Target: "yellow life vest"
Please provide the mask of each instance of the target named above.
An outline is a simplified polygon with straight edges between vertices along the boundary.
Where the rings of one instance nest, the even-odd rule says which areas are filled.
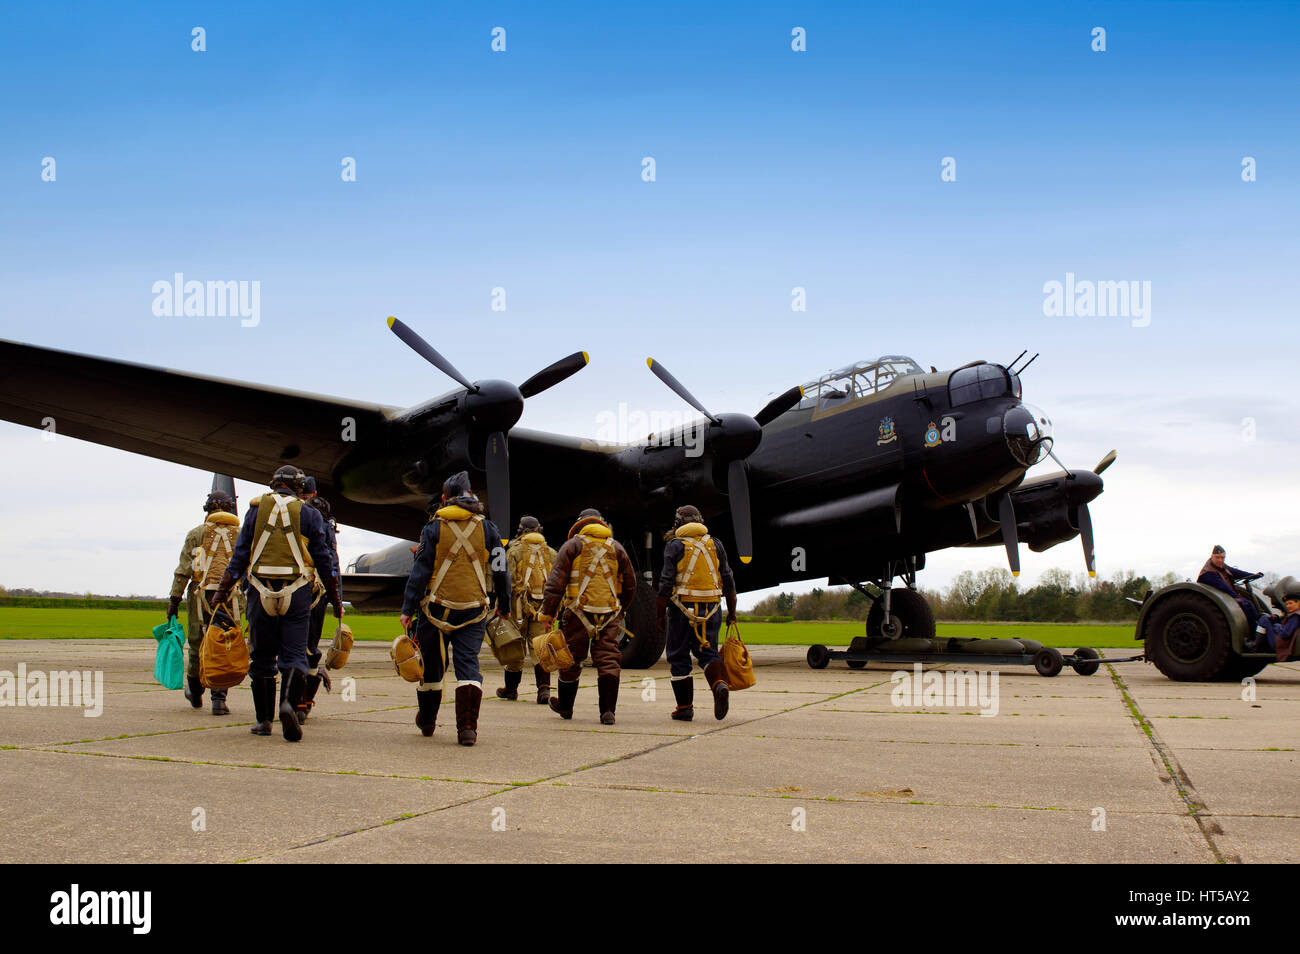
[[[536,531],[527,533],[511,546],[516,552],[513,566],[512,587],[515,593],[526,596],[534,601],[541,601],[544,597],[544,588],[554,563],[555,553],[548,545],[543,535]]]
[[[721,600],[722,586],[716,547],[704,524],[692,521],[676,529],[675,538],[684,543],[684,551],[676,566],[677,572],[672,595],[680,600],[690,602],[715,602]]]
[[[582,549],[572,563],[569,583],[566,589],[567,606],[589,614],[617,613],[620,609],[621,575],[611,529],[603,523],[589,523],[576,534],[582,543]]]
[[[199,588],[217,587],[233,554],[240,524],[238,516],[222,511],[216,511],[206,516],[200,545],[192,551],[192,579]]]
[[[484,517],[456,505],[450,505],[437,510],[433,518],[440,522],[439,537],[435,551],[435,571],[428,584],[423,602],[429,615],[427,604],[435,602],[448,609],[462,610],[489,606],[490,559],[483,528]]]

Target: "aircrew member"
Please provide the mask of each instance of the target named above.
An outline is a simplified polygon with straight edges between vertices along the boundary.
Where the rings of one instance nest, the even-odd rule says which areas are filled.
[[[590,646],[592,660],[597,670],[598,704],[601,724],[614,725],[621,670],[621,652],[618,646],[621,622],[636,593],[636,575],[625,549],[612,537],[612,529],[596,509],[583,510],[559,550],[547,581],[539,621],[548,628],[557,611],[561,613],[560,624],[575,666],[559,673],[557,697],[549,700],[550,707],[565,719],[572,718],[582,667]]]
[[[673,529],[665,536],[664,562],[659,581],[657,614],[660,625],[666,625],[666,650],[676,704],[671,718],[690,722],[693,718],[693,687],[691,653],[699,660],[713,695],[715,719],[721,720],[726,716],[729,705],[729,688],[723,677],[723,667],[718,650],[718,636],[721,624],[720,603],[725,596],[727,607],[727,625],[735,623],[737,594],[734,579],[721,541],[710,536],[698,509],[690,505],[677,508]]]
[[[455,705],[458,743],[469,747],[477,742],[477,725],[482,696],[482,677],[478,660],[489,614],[509,613],[510,582],[503,550],[505,542],[495,525],[485,517],[483,505],[472,491],[467,473],[463,471],[449,477],[443,484],[440,504],[423,530],[404,596],[401,625],[408,634],[413,626],[424,666],[423,679],[417,690],[417,724],[426,738],[434,733],[441,697],[449,644],[456,676]]]
[[[1263,631],[1268,647],[1276,652],[1277,661],[1282,662],[1288,659],[1296,643],[1297,634],[1300,630],[1300,588],[1293,588],[1283,594],[1283,603],[1287,614],[1284,618],[1276,615],[1263,616],[1260,620],[1260,627]]]
[[[167,612],[169,619],[178,614],[180,601],[188,586],[187,642],[189,647],[184,694],[193,708],[202,708],[203,687],[200,679],[199,654],[204,632],[212,616],[212,596],[231,555],[239,523],[234,499],[223,492],[215,491],[208,495],[204,505],[205,521],[187,533],[174,575]],[[210,695],[213,715],[229,714],[226,689],[213,689]]]
[[[270,492],[252,500],[232,555],[214,600],[225,603],[236,582],[246,576],[248,585],[248,615],[251,633],[250,676],[257,722],[251,731],[258,735],[270,735],[272,714],[276,707],[276,671],[281,677],[278,714],[285,740],[298,742],[303,734],[295,709],[305,687],[308,669],[307,646],[311,601],[311,565],[317,567],[336,618],[343,616],[339,576],[334,570],[322,515],[298,499],[305,476],[295,465],[279,467],[269,482]]]
[[[1226,550],[1221,546],[1217,545],[1213,547],[1211,556],[1203,566],[1197,578],[1198,583],[1216,588],[1233,597],[1241,607],[1251,629],[1253,630],[1259,618],[1259,612],[1256,606],[1236,589],[1237,582],[1254,575],[1248,571],[1241,570],[1226,564]]]
[[[511,582],[512,598],[512,616],[524,637],[529,651],[534,637],[544,635],[548,629],[538,619],[547,579],[555,562],[556,551],[547,544],[538,520],[531,516],[523,516],[520,521],[514,538],[507,549],[507,566]],[[508,668],[504,672],[505,686],[496,690],[498,697],[510,700],[518,699],[518,688],[522,678],[522,661],[514,669]],[[536,704],[547,704],[550,697],[550,674],[540,665],[534,664],[537,689]]]
[[[308,673],[303,694],[296,707],[300,723],[305,723],[313,705],[315,696],[325,676],[319,668],[323,653],[319,650],[328,605],[321,574],[313,568],[311,613],[308,637]],[[315,478],[308,475],[305,480],[301,499],[319,512],[324,521],[328,547],[332,558],[332,567],[335,575],[341,577],[337,551],[336,525],[328,501],[317,494]]]

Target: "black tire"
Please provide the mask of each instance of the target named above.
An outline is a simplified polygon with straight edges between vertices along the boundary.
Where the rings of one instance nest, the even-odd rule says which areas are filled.
[[[1076,673],[1083,676],[1090,676],[1098,672],[1100,665],[1098,651],[1088,647],[1079,647],[1075,653],[1076,660],[1088,660],[1086,661],[1077,661],[1071,664]]]
[[[867,664],[866,661],[856,660],[848,660],[847,663],[849,668],[857,670],[864,669]]]
[[[919,638],[934,639],[937,633],[933,611],[921,594],[905,587],[891,589],[891,616],[897,617],[902,624],[902,632],[895,638]],[[872,602],[866,621],[866,633],[869,639],[880,637],[884,614],[882,600]]]
[[[1223,612],[1208,598],[1183,589],[1160,599],[1149,615],[1145,629],[1145,655],[1164,675],[1176,681],[1213,681],[1224,671],[1233,655],[1228,624]]]
[[[663,654],[666,642],[666,633],[658,627],[656,617],[657,594],[654,588],[644,580],[639,580],[636,596],[622,624],[637,637],[631,640],[624,633],[620,644],[622,651],[621,667],[631,669],[646,669],[655,665]]]
[[[1041,677],[1054,677],[1060,673],[1064,665],[1064,660],[1060,651],[1053,647],[1045,647],[1034,654],[1033,661],[1036,670]]]
[[[807,653],[807,662],[811,669],[825,669],[829,663],[830,659],[828,646],[817,644],[809,647]]]
[[[1229,660],[1222,671],[1215,677],[1215,681],[1236,682],[1246,678],[1255,676],[1275,660],[1270,657],[1261,658],[1255,657],[1243,657],[1234,654]]]

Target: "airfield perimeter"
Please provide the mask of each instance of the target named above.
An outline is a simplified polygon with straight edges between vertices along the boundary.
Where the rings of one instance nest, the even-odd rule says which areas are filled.
[[[1300,665],[1270,666],[1259,675],[1256,701],[1243,701],[1239,683],[1177,684],[1141,662],[1105,666],[1091,678],[1067,671],[1050,680],[1018,666],[1001,670],[999,715],[980,717],[973,706],[932,709],[891,705],[891,665],[810,671],[802,647],[753,647],[758,686],[733,695],[730,718],[717,724],[698,684],[696,722],[673,723],[666,665],[624,673],[616,727],[598,725],[593,677],[586,678],[570,723],[532,702],[530,670],[517,703],[495,699],[501,668],[484,653],[485,691],[477,747],[454,744],[454,712],[444,704],[436,736],[424,740],[414,725],[414,691],[394,674],[384,644],[358,643],[329,696],[322,691],[300,744],[250,736],[251,698],[246,684],[230,692],[231,717],[216,717],[152,682],[153,641],[0,640],[0,670],[103,670],[106,698],[98,719],[75,708],[0,708],[0,862],[453,862],[457,861],[742,862],[1300,862],[1297,741],[1300,737]],[[642,701],[643,679],[656,677],[656,702]],[[340,683],[355,677],[356,701],[343,701]]]

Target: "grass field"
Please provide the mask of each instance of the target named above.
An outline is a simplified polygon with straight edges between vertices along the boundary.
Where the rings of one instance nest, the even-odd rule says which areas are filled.
[[[0,639],[107,638],[149,638],[153,627],[164,620],[157,610],[0,607]],[[1081,646],[1134,648],[1132,624],[938,623],[938,636],[1021,637],[1034,639],[1046,645],[1069,649]],[[789,623],[741,623],[741,636],[752,645],[809,645],[820,643],[835,647],[847,646],[850,640],[864,632],[861,622],[793,622]],[[347,620],[358,640],[390,640],[400,633],[396,616],[348,615]],[[333,630],[332,617],[327,617],[326,639]]]

